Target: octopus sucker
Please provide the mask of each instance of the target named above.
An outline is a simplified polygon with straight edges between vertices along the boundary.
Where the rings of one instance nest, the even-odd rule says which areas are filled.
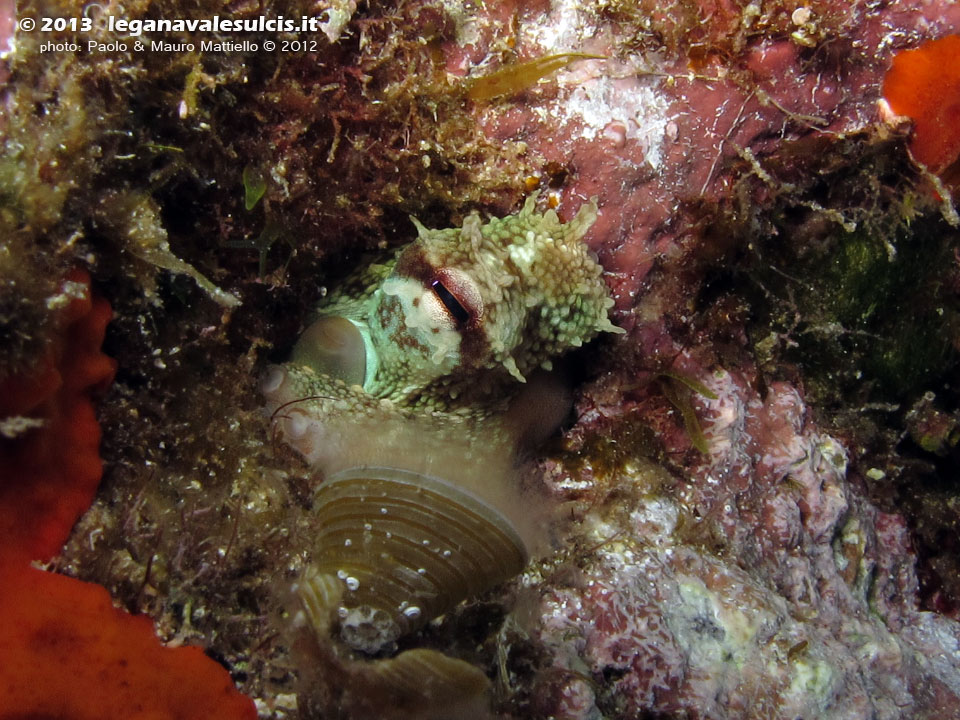
[[[555,431],[573,406],[569,382],[554,366],[556,359],[603,333],[623,333],[607,316],[612,305],[599,263],[581,240],[598,215],[595,198],[584,204],[569,222],[563,223],[554,211],[538,212],[533,194],[517,214],[484,222],[477,213],[466,217],[461,228],[429,229],[413,218],[418,237],[383,263],[363,267],[324,300],[295,346],[289,362],[269,369],[261,386],[272,421],[274,438],[298,452],[314,471],[316,486],[313,506],[316,540],[306,569],[296,586],[304,625],[311,629],[318,647],[346,673],[396,684],[390,691],[417,697],[416,673],[432,673],[432,694],[446,682],[482,688],[473,667],[430,650],[408,651],[387,660],[398,640],[463,601],[510,579],[546,547],[546,512],[537,500],[520,491],[517,455]]]

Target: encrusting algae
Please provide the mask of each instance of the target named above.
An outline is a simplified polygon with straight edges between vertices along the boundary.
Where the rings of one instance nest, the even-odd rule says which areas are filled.
[[[941,220],[928,189],[933,183],[949,219],[949,171],[910,162],[922,122],[884,124],[875,105],[894,55],[957,31],[954,3],[709,2],[355,3],[274,5],[269,12],[325,16],[321,34],[284,37],[170,34],[157,41],[197,44],[192,52],[40,52],[41,33],[20,33],[0,64],[6,99],[0,232],[0,379],[21,376],[56,337],[60,283],[70,266],[82,265],[115,309],[103,350],[120,363],[116,380],[99,405],[105,475],[93,504],[52,563],[64,607],[120,606],[141,616],[140,637],[200,647],[230,674],[193,673],[198,684],[236,699],[233,683],[270,718],[459,717],[457,701],[473,697],[473,718],[488,715],[488,687],[504,716],[543,719],[707,715],[732,720],[759,707],[778,717],[814,716],[826,706],[852,716],[950,715],[960,695],[960,667],[947,649],[957,633],[956,488],[956,232]],[[492,241],[475,210],[501,217],[538,186],[563,216],[596,195],[603,210],[587,238],[608,273],[590,288],[609,285],[626,336],[573,353],[555,331],[572,318],[587,319],[569,338],[607,334],[606,307],[584,314],[565,295],[540,313],[491,312],[517,288],[486,285],[480,264],[465,271],[390,254],[411,236],[410,214],[423,220],[419,246]],[[437,508],[498,533],[491,573],[430,574],[449,546]],[[385,528],[416,513],[432,518],[397,561],[409,583],[397,594],[356,559],[389,550]],[[131,0],[125,18],[255,18],[267,11],[257,4]],[[241,48],[270,39],[304,43],[303,53],[251,52]],[[367,527],[339,521],[390,489]],[[575,64],[564,83],[545,82],[580,53],[608,59]],[[574,406],[577,420],[561,437],[536,445]],[[73,593],[63,574],[101,583],[107,592]],[[4,431],[19,437],[37,417],[0,418]],[[373,249],[388,259],[340,282]],[[531,508],[562,506],[562,522],[549,524]],[[435,580],[447,595],[434,604],[419,597]],[[34,667],[55,680],[72,672],[39,662]],[[17,8],[54,15],[50,3]],[[537,526],[550,527],[550,556]],[[519,243],[507,266],[526,260]],[[90,686],[76,670],[71,690]]]

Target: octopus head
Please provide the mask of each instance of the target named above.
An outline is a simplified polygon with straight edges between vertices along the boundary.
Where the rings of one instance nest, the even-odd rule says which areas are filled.
[[[601,276],[603,272],[581,239],[598,214],[594,201],[585,204],[569,223],[561,223],[554,211],[539,215],[535,210],[535,197],[530,197],[519,214],[482,223],[477,214],[467,217],[461,228],[430,230],[415,220],[419,238],[400,252],[392,271],[383,282],[370,328],[372,343],[385,368],[399,368],[417,384],[455,372],[469,374],[500,369],[522,383],[528,373],[539,367],[550,368],[551,359],[604,331],[621,332],[606,318],[611,302]]]

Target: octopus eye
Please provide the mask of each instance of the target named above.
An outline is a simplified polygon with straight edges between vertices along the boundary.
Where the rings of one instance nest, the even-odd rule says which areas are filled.
[[[440,279],[434,279],[431,284],[431,288],[436,296],[459,326],[465,325],[471,319],[471,313],[457,297],[444,284]]]

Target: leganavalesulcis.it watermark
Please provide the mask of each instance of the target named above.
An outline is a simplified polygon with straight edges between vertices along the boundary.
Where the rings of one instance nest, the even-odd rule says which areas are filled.
[[[95,29],[104,29],[108,32],[122,34],[128,37],[136,37],[158,33],[210,33],[253,32],[290,33],[306,32],[315,33],[321,31],[321,20],[316,17],[302,16],[296,19],[280,16],[273,18],[262,16],[235,19],[217,16],[205,19],[127,19],[111,15],[95,18],[87,16],[66,18],[62,17],[20,18],[17,24],[20,31],[30,32],[35,29],[41,32],[91,32]]]

